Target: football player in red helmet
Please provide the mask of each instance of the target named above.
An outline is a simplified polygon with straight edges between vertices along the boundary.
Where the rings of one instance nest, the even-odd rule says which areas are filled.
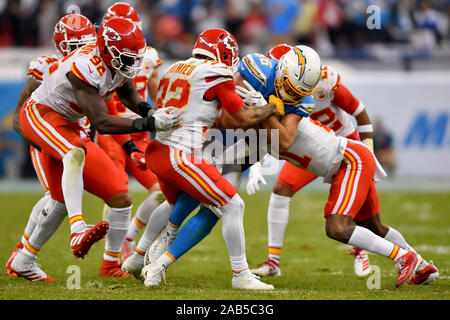
[[[123,245],[121,254],[123,262],[134,253],[135,247],[135,238],[141,229],[146,225],[148,220],[154,209],[164,200],[156,177],[151,170],[148,170],[145,163],[144,152],[150,140],[149,132],[141,132],[125,135],[105,135],[97,134],[98,145],[107,153],[121,171],[130,173],[149,193],[148,197],[138,205],[135,215],[130,223],[125,241]],[[143,59],[143,66],[141,70],[133,79],[133,83],[144,102],[150,98],[154,106],[156,102],[156,94],[159,82],[159,74],[158,70],[162,62],[156,49],[148,46]],[[137,15],[136,10],[126,3],[116,3],[109,8],[106,13],[103,20],[106,22],[116,17],[120,17],[131,20],[136,26],[140,27],[141,23]],[[115,114],[121,117],[128,118],[135,118],[138,116],[122,104],[116,93],[106,99],[108,108],[111,114]],[[108,209],[105,204],[104,213],[106,213]]]
[[[41,56],[34,58],[30,63],[26,82],[20,94],[13,119],[14,128],[19,134],[23,135],[20,128],[19,121],[19,116],[20,110],[24,102],[30,97],[32,93],[42,82],[43,78],[50,66],[58,61],[58,57],[61,58],[66,56],[79,47],[85,44],[96,40],[96,33],[92,22],[84,16],[80,14],[70,14],[61,18],[57,23],[54,28],[53,42],[57,51],[57,55]],[[30,157],[37,176],[46,194],[35,204],[32,210],[21,240],[17,245],[6,264],[6,273],[11,276],[19,275],[11,269],[11,264],[18,250],[26,246],[38,222],[39,215],[42,211],[45,205],[52,201],[50,195],[47,177],[42,169],[42,156],[39,150],[30,145]],[[48,276],[40,268],[33,264],[30,269],[37,275],[33,281],[55,281],[52,277]],[[28,247],[40,247],[33,244]],[[66,212],[63,212],[64,217]]]
[[[71,229],[71,238],[70,245],[75,257],[84,257],[91,245],[103,237],[107,230],[106,248],[110,254],[115,259],[119,256],[131,212],[131,198],[122,173],[118,172],[113,162],[89,139],[83,127],[77,121],[86,116],[100,133],[122,133],[144,131],[165,130],[178,125],[179,119],[175,113],[156,112],[149,116],[150,108],[143,102],[129,78],[141,65],[140,56],[145,50],[146,45],[142,33],[133,23],[125,19],[111,19],[102,27],[97,35],[97,42],[89,43],[68,55],[50,67],[48,77],[43,78],[43,84],[36,89],[28,100],[24,103],[20,112],[20,127],[26,138],[39,147],[52,167],[44,168],[48,176],[51,198],[65,204],[69,218]],[[109,205],[110,209],[107,220],[98,224],[99,229],[87,228],[81,209],[82,193],[84,186],[100,197]],[[125,119],[109,115],[103,97],[115,90],[125,105],[143,117],[136,119]],[[103,182],[93,178],[84,181],[85,171],[94,172],[97,176],[100,170],[108,176],[108,180]],[[116,260],[108,260],[114,265],[115,270],[120,271],[120,266]],[[14,270],[14,260],[12,266]]]
[[[128,19],[134,23],[140,29],[142,29],[142,23],[135,8],[130,5],[130,4],[123,2],[116,2],[108,8],[103,18],[103,24],[109,20],[113,18],[121,17],[122,18]]]
[[[161,239],[166,236],[164,227],[160,223],[153,223],[155,214],[151,215],[146,229],[137,246],[140,251],[145,252],[149,250],[148,255],[155,261],[141,268],[145,286],[154,286],[159,284],[166,268],[209,233],[219,216],[223,217],[222,224],[223,235],[227,245],[233,275],[232,287],[236,289],[261,290],[272,290],[273,286],[260,281],[249,271],[245,253],[245,239],[242,221],[244,210],[244,204],[233,185],[223,177],[213,165],[205,160],[197,157],[197,150],[202,151],[204,139],[199,138],[220,119],[222,128],[241,127],[245,128],[257,125],[282,108],[281,104],[272,103],[247,107],[236,92],[232,69],[237,66],[239,49],[236,40],[228,31],[221,29],[209,29],[199,35],[192,52],[192,57],[185,61],[179,61],[172,65],[161,78],[157,101],[158,108],[163,110],[169,106],[174,106],[180,109],[180,114],[184,120],[181,127],[164,134],[157,134],[155,139],[151,141],[146,151],[146,161],[148,166],[157,176],[168,204],[171,208],[178,200],[178,194],[183,191],[198,201],[219,209],[216,214],[206,208],[190,220],[195,224],[199,219],[207,222],[209,227],[194,233],[182,227],[175,240],[178,244],[173,252],[170,247],[166,252],[160,251],[153,253],[149,246],[161,231]],[[180,225],[170,225],[176,229]],[[220,117],[227,113],[226,119]],[[136,253],[128,259],[135,258]],[[135,268],[134,272],[139,273]]]
[[[94,26],[90,20],[84,16],[79,14],[69,14],[60,19],[58,23],[55,25],[53,38],[53,42],[57,50],[59,58],[63,58],[74,50],[88,43],[96,40],[96,34]]]

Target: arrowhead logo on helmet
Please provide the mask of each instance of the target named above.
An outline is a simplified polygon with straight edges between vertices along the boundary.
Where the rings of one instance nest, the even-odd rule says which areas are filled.
[[[121,37],[118,32],[110,27],[105,27],[103,32],[102,35],[105,39],[107,41],[120,41],[121,39]]]

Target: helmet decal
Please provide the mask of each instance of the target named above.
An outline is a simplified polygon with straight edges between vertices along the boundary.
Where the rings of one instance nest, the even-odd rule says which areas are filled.
[[[105,39],[105,41],[119,41],[121,40],[121,36],[120,35],[117,31],[110,27],[106,26],[103,31],[102,35]]]
[[[294,47],[294,51],[298,58],[298,63],[301,68],[300,71],[298,78],[299,80],[302,78],[305,71],[306,61],[306,59],[303,54],[301,50],[296,47]]]

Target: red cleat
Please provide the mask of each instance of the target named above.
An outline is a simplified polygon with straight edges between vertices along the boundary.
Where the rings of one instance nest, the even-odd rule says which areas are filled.
[[[422,270],[416,272],[412,277],[407,283],[407,284],[414,285],[425,285],[430,283],[434,281],[438,278],[439,274],[438,270],[430,261],[430,264]]]
[[[106,221],[102,221],[94,226],[85,230],[84,232],[72,234],[70,240],[70,246],[73,252],[74,258],[83,258],[89,251],[92,245],[100,240],[104,237],[108,230],[109,226]]]
[[[419,261],[419,257],[416,253],[412,251],[408,251],[407,253],[400,257],[395,266],[398,270],[398,278],[396,282],[396,288],[400,287],[410,279],[416,270],[418,266]]]
[[[14,249],[12,253],[5,266],[6,272],[7,275],[11,277],[18,277],[18,275],[11,267],[12,262],[18,251],[18,250],[23,248],[23,244],[20,242],[19,242]]]
[[[124,261],[130,257],[132,255],[133,255],[135,248],[135,244],[134,240],[125,239],[125,240],[122,247],[121,253],[122,257],[122,261]]]
[[[102,264],[99,271],[99,275],[105,277],[133,277],[132,275],[122,271],[121,266],[118,261],[111,261],[103,260]]]

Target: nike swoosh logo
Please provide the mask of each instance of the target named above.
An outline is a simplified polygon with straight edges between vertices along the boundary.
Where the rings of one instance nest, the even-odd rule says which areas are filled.
[[[88,70],[89,68],[90,73],[94,73],[93,72],[90,67],[90,65],[88,65]]]

